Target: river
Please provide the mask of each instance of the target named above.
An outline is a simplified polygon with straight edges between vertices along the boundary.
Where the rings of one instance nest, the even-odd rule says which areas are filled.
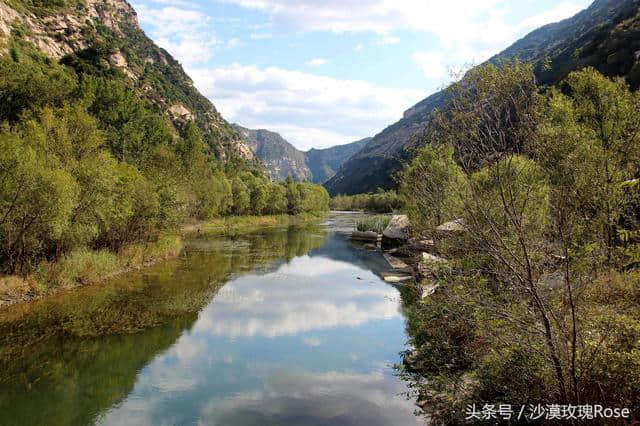
[[[12,307],[0,313],[0,425],[196,425],[418,425],[405,383],[394,374],[393,363],[398,363],[407,338],[399,290],[383,282],[376,273],[389,269],[380,253],[353,245],[342,231],[353,226],[354,214],[332,214],[326,221],[313,225],[276,228],[234,237],[195,237],[189,240],[180,258],[121,277],[107,284],[83,288],[39,302]]]

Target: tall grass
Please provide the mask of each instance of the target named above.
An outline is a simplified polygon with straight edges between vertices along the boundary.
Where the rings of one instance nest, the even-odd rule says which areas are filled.
[[[357,230],[361,232],[366,232],[371,231],[375,232],[379,234],[383,232],[390,222],[392,217],[383,215],[379,215],[377,216],[372,216],[357,220],[356,225]]]
[[[138,269],[150,264],[177,256],[182,251],[182,240],[177,236],[173,235],[161,236],[156,242],[134,244],[124,247],[120,252],[115,253],[105,249],[99,250],[92,250],[88,248],[78,248],[63,256],[58,262],[41,264],[34,276],[37,286],[44,289],[61,288],[69,288],[81,285],[93,284],[127,271]]]

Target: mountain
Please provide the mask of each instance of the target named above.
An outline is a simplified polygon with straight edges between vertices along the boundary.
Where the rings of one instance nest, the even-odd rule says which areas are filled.
[[[137,94],[149,100],[177,127],[191,120],[195,122],[203,138],[215,156],[220,159],[239,157],[250,161],[253,157],[252,152],[242,141],[238,134],[222,117],[211,102],[194,87],[193,82],[180,65],[168,52],[157,46],[144,33],[139,26],[136,12],[126,0],[0,0],[0,55],[8,53],[3,40],[9,36],[18,36],[31,43],[47,56],[73,68],[85,71],[92,75],[110,75],[119,74]]]
[[[283,138],[280,134],[263,129],[257,130],[251,130],[233,123],[233,126],[243,139],[246,145],[250,147],[257,157],[264,165],[273,180],[277,181],[281,181],[286,179],[289,174],[294,180],[299,181],[311,180],[311,172],[306,165],[304,153],[298,150]]]
[[[312,174],[312,181],[315,183],[323,183],[335,175],[337,171],[342,165],[346,161],[362,149],[365,145],[371,141],[371,138],[365,138],[358,141],[325,149],[312,149],[304,153],[306,163]]]
[[[494,63],[507,59],[519,58],[525,61],[532,61],[536,66],[536,74],[541,85],[550,85],[558,82],[571,72],[591,65],[607,76],[625,76],[633,89],[640,87],[640,0],[597,0],[588,8],[571,18],[538,28],[488,61]],[[378,188],[388,189],[397,186],[393,176],[399,172],[410,157],[410,148],[415,145],[428,123],[431,112],[445,103],[445,91],[440,91],[428,97],[405,112],[403,118],[374,137],[365,147],[343,164],[340,170],[324,185],[331,195],[360,193],[374,191]]]
[[[307,180],[316,183],[323,183],[333,176],[342,164],[369,142],[370,138],[365,139],[348,144],[336,146],[326,149],[314,149],[304,152],[297,149],[277,133],[262,129],[258,130],[248,129],[233,123],[233,128],[240,134],[246,145],[252,149],[256,156],[264,165],[273,180],[278,181],[285,180],[290,174],[294,180],[301,181]]]

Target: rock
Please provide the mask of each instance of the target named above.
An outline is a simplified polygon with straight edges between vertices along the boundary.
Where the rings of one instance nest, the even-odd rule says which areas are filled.
[[[434,264],[432,263],[441,264],[447,264],[448,262],[447,260],[431,254],[429,253],[424,252],[423,254],[422,252],[422,263],[427,263]]]
[[[376,242],[380,239],[380,235],[375,232],[371,231],[363,232],[357,231],[355,231],[351,233],[351,240],[362,241]]]
[[[453,221],[445,223],[441,225],[436,228],[436,233],[441,236],[446,237],[461,233],[467,230],[466,229],[463,219],[458,219]]]
[[[424,299],[430,296],[435,293],[435,291],[439,288],[439,284],[434,283],[429,281],[426,281],[428,282],[422,284],[422,291],[421,298]]]
[[[407,244],[406,247],[407,250],[415,251],[430,252],[435,249],[435,241],[431,240],[410,239]]]
[[[382,272],[381,275],[384,281],[388,283],[400,283],[412,280],[414,276],[408,274],[396,273]]]
[[[188,121],[192,120],[194,118],[192,113],[185,106],[181,104],[175,104],[169,108],[169,112],[174,119],[182,119]]]
[[[428,253],[422,253],[422,257],[418,265],[418,271],[421,276],[426,276],[432,273],[437,272],[441,268],[447,266],[449,262],[445,259],[432,255]]]
[[[383,231],[382,240],[383,248],[391,248],[403,245],[409,240],[409,218],[405,215],[394,215],[386,229]]]
[[[384,253],[383,255],[385,259],[394,270],[399,272],[408,273],[412,273],[412,268],[403,261],[387,253]]]

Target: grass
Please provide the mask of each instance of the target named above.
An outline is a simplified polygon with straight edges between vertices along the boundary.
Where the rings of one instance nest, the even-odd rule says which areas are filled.
[[[383,215],[378,215],[376,216],[372,216],[357,220],[356,225],[357,230],[361,232],[366,232],[371,231],[376,233],[381,234],[391,221],[391,217]]]
[[[42,262],[32,274],[25,278],[14,276],[0,276],[0,307],[23,301],[35,300],[54,293],[62,289],[68,289],[98,283],[126,272],[143,268],[152,264],[178,256],[182,250],[182,238],[178,235],[164,235],[154,242],[133,244],[125,247],[116,253],[105,249],[99,250],[92,250],[88,248],[78,248],[65,255],[56,262]],[[181,234],[200,233],[225,236],[254,232],[260,229],[271,227],[308,224],[318,220],[319,216],[308,214],[293,215],[224,217],[204,223],[191,224],[183,227]]]
[[[247,216],[233,216],[214,219],[206,222],[187,225],[183,228],[183,232],[187,234],[195,233],[195,232],[208,235],[219,235],[230,236],[253,232],[262,228],[303,224],[311,223],[318,220],[320,216],[304,213],[306,214],[293,215]]]
[[[161,236],[156,242],[132,244],[115,253],[105,249],[99,250],[93,250],[86,248],[76,249],[62,257],[59,261],[52,263],[42,263],[32,278],[36,288],[43,291],[59,288],[69,288],[96,283],[125,272],[142,268],[151,264],[177,256],[182,251],[182,241],[179,236],[171,235]]]

